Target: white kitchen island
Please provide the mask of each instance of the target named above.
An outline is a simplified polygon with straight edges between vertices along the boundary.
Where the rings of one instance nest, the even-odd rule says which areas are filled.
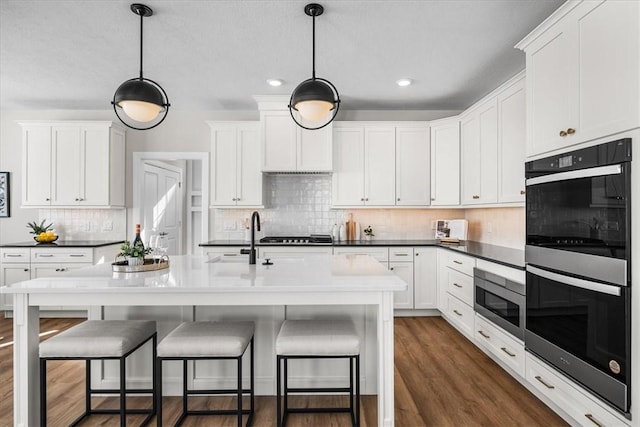
[[[96,312],[103,313],[108,307],[161,307],[176,306],[199,307],[292,306],[364,306],[375,311],[375,343],[364,343],[375,353],[377,362],[376,376],[378,401],[378,426],[394,426],[394,367],[393,292],[406,290],[406,283],[369,256],[355,255],[341,255],[275,260],[274,265],[262,265],[262,259],[255,266],[237,262],[210,262],[207,257],[190,256],[172,257],[169,269],[143,273],[113,273],[108,263],[70,272],[65,277],[45,278],[16,283],[1,290],[14,296],[14,426],[27,426],[39,425],[39,366],[38,361],[39,305],[76,305],[102,307]]]

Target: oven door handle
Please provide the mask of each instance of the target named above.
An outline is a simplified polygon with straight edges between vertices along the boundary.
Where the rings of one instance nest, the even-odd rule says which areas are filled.
[[[526,271],[541,277],[568,285],[616,296],[621,296],[621,291],[620,287],[600,283],[572,277],[548,271],[529,265],[526,266]]]
[[[526,179],[526,186],[535,185],[545,183],[561,181],[573,179],[594,177],[612,175],[617,175],[622,173],[622,165],[619,164],[615,165],[611,165],[585,169],[563,172]]]

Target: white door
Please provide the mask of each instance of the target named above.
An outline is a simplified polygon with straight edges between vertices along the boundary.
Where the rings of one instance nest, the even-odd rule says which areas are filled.
[[[437,271],[438,267],[437,262],[437,248],[432,247],[426,248],[416,248],[414,256],[414,308],[419,309],[434,309],[438,308],[438,300]]]
[[[76,126],[56,126],[52,128],[52,166],[53,170],[52,177],[52,205],[70,206],[79,204],[80,200],[80,129]]]
[[[45,206],[51,204],[51,126],[35,126],[23,128],[23,151],[22,155],[23,173],[22,206]]]
[[[236,140],[237,128],[235,125],[221,125],[212,129],[212,149],[211,154],[213,167],[211,173],[212,204],[218,206],[232,206],[236,204],[237,194],[236,188],[237,156]]]
[[[396,127],[396,206],[428,206],[430,202],[430,153],[429,142],[430,136],[428,127],[424,126],[420,128],[410,128]]]
[[[355,206],[364,204],[364,132],[362,127],[346,127],[344,128],[334,128],[333,141],[334,171],[332,177],[332,204],[335,206]]]
[[[258,206],[262,205],[263,190],[262,189],[262,173],[260,170],[260,135],[258,126],[251,124],[239,125],[237,129],[236,160],[237,164],[236,175],[236,204],[239,206]]]
[[[524,202],[525,186],[524,168],[526,137],[526,105],[524,79],[522,79],[498,95],[499,127],[499,149],[498,153],[499,165],[499,187],[498,202]]]
[[[480,123],[478,113],[474,112],[468,116],[463,117],[460,124],[461,156],[461,204],[470,204],[479,203],[481,192],[481,165],[480,161],[481,157]]]
[[[141,222],[143,230],[143,241],[147,241],[151,233],[161,235],[167,240],[168,246],[167,255],[182,255],[182,170],[174,166],[158,162],[151,163],[145,162],[144,166],[143,187],[142,191]]]
[[[391,206],[395,205],[395,155],[395,129],[392,125],[388,127],[365,127],[364,132],[364,139],[365,143],[364,148],[364,169],[365,173],[364,178],[365,204],[375,206]]]
[[[389,269],[407,283],[407,289],[404,291],[394,293],[394,309],[414,309],[414,281],[413,262],[389,262]]]
[[[81,141],[80,150],[81,154],[80,167],[80,204],[86,206],[104,206],[110,204],[109,192],[110,160],[109,129],[83,127],[81,130]]]

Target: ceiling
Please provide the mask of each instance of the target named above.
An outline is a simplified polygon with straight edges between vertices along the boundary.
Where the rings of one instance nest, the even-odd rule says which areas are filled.
[[[321,0],[325,13],[316,19],[316,76],[328,79],[339,89],[344,110],[463,110],[524,68],[524,54],[512,47],[560,6],[562,0],[479,0],[371,1]],[[297,84],[311,76],[311,51],[312,19],[302,12],[307,1],[263,0],[206,1],[148,0],[144,3],[153,8],[154,16],[144,19],[144,75],[164,86],[174,110],[255,110],[257,106],[252,96],[258,94],[290,94]],[[129,10],[130,1],[110,0],[48,0],[44,1],[0,0],[0,109],[108,109],[115,90],[122,81],[137,76],[139,67],[139,18]],[[265,84],[268,78],[281,78],[285,83],[275,89]],[[397,87],[395,80],[410,77],[414,83],[408,87]]]

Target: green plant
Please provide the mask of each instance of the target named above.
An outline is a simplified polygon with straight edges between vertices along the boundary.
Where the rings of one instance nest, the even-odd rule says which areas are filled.
[[[373,237],[374,235],[372,227],[369,224],[363,231],[366,236],[368,236]]]
[[[38,235],[51,229],[51,228],[53,224],[51,222],[50,224],[45,226],[45,224],[46,220],[44,220],[39,224],[38,225],[35,221],[27,223],[27,227],[31,229],[30,234]]]
[[[129,240],[125,240],[123,244],[121,245],[120,250],[120,256],[129,257],[142,258],[146,255],[152,252],[152,248],[144,248],[142,242],[136,242],[133,246]]]

